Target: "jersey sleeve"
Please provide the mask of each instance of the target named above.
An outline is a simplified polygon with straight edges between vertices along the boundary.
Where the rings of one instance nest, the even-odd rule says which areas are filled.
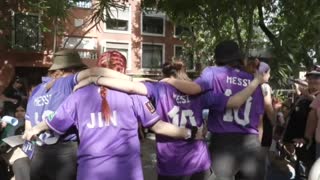
[[[76,102],[73,100],[78,98],[77,97],[73,97],[74,93],[67,98],[57,110],[57,111],[50,116],[48,116],[45,120],[48,126],[54,131],[59,134],[64,134],[71,126],[75,124],[76,116]]]
[[[203,107],[203,109],[216,109],[214,110],[219,111],[223,112],[227,107],[227,103],[230,97],[227,96],[222,93],[213,93],[212,91],[208,91],[200,95],[201,100]]]
[[[68,83],[71,88],[72,86],[72,90],[74,86],[78,83],[77,80],[78,73],[75,74],[73,74],[66,77],[67,85]]]
[[[213,74],[211,69],[208,67],[204,69],[200,76],[200,77],[197,78],[194,82],[198,84],[201,88],[201,91],[204,92],[212,89],[213,85],[212,87],[212,78]]]
[[[145,127],[149,127],[156,123],[160,118],[156,111],[155,107],[154,107],[149,99],[144,96],[132,95],[133,103],[134,104],[133,106],[136,117],[140,120],[141,124]]]
[[[157,91],[158,93],[158,88],[157,83],[145,82],[144,85],[146,86],[147,92],[147,97],[151,99],[157,99],[158,94]]]

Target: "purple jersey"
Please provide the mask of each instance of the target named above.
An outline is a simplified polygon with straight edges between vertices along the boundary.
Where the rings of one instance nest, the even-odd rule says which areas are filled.
[[[155,102],[157,112],[164,121],[168,122],[180,127],[203,126],[202,110],[205,108],[213,107],[217,110],[223,111],[229,98],[223,94],[219,96],[210,92],[197,96],[191,96],[183,94],[167,83],[160,82],[158,83],[145,83],[148,91],[148,97]],[[175,176],[188,175],[209,169],[211,162],[207,147],[206,142],[200,140],[191,142],[183,140],[179,140],[163,136],[157,135],[157,147],[158,169],[158,173],[162,175]]]
[[[151,126],[160,119],[152,105],[146,97],[134,95],[130,96],[124,93],[112,90],[107,90],[107,99],[111,112],[110,123],[106,123],[102,116],[101,109],[102,100],[99,91],[99,87],[92,85],[83,88],[70,95],[65,102],[61,105],[52,119],[46,120],[51,129],[60,134],[65,133],[72,125],[76,125],[79,132],[80,142],[78,152],[78,169],[77,180],[98,180],[102,179],[123,180],[142,180],[143,176],[140,157],[140,145],[138,135],[138,120],[140,120],[143,126],[147,127]]]
[[[33,126],[34,126],[41,122],[49,116],[55,112],[65,99],[71,94],[76,83],[75,75],[68,75],[70,76],[60,78],[56,80],[50,90],[46,90],[47,83],[51,83],[46,81],[39,85],[37,87],[34,91],[32,96],[29,98],[27,107],[26,116],[26,120],[29,120]],[[47,144],[51,144],[55,143],[59,139],[59,135],[51,132],[46,132],[39,135],[39,137],[43,142]],[[71,133],[66,136],[62,138],[67,141],[70,140],[76,140],[76,134]]]
[[[209,111],[208,129],[213,133],[233,133],[254,134],[258,134],[258,126],[260,118],[264,111],[264,101],[261,88],[257,88],[255,92],[248,99],[239,109],[227,109],[222,113],[213,108]],[[243,71],[233,68],[226,66],[221,67],[209,67],[205,69],[201,75],[196,81],[201,87],[203,91],[209,91],[215,93],[223,93],[227,96],[231,96],[247,87],[253,79],[253,75]]]

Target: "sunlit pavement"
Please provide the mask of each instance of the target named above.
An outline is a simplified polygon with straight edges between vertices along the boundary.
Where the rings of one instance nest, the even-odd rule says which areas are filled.
[[[144,180],[155,180],[157,179],[156,166],[156,152],[155,141],[147,138],[146,138],[140,143],[142,144],[141,148],[142,152],[142,160],[143,166]]]

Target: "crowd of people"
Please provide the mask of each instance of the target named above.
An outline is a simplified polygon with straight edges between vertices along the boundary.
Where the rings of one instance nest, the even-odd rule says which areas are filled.
[[[188,77],[184,63],[180,60],[167,61],[162,68],[163,78],[159,81],[141,78],[136,79],[126,75],[126,59],[119,51],[107,51],[100,56],[96,67],[86,68],[76,51],[68,50],[57,51],[54,55],[53,62],[42,82],[27,93],[21,90],[23,84],[19,77],[15,78],[12,84],[0,96],[4,104],[1,116],[15,117],[19,122],[16,127],[2,121],[0,130],[2,139],[9,136],[20,134],[25,141],[21,146],[9,147],[2,141],[0,166],[1,172],[0,177],[5,180],[14,175],[16,180],[85,180],[89,179],[104,180],[143,180],[139,135],[139,127],[146,128],[156,134],[157,180],[263,180],[308,179],[309,171],[311,180],[318,180],[320,172],[316,160],[320,155],[320,124],[318,120],[320,116],[320,71],[317,67],[306,74],[306,82],[295,80],[296,89],[294,98],[280,102],[272,95],[272,89],[268,83],[270,76],[270,66],[257,57],[244,56],[235,41],[227,40],[219,43],[214,50],[216,66],[206,67],[194,82]],[[204,117],[203,112],[209,110],[208,117]]]

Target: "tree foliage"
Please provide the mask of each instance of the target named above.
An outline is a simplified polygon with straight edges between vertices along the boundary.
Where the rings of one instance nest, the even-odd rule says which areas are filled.
[[[167,0],[144,0],[143,5],[147,7],[153,7],[160,11],[164,11],[173,22],[188,27],[192,30],[180,37],[186,42],[185,46],[195,52],[198,61],[202,63],[203,59],[211,62],[215,45],[222,40],[227,39],[236,39],[244,52],[248,53],[249,49],[266,48],[272,51],[273,57],[270,61],[273,71],[273,80],[278,84],[285,85],[289,76],[297,76],[299,70],[310,68],[320,55],[319,48],[319,35],[320,1],[316,0],[307,0],[303,1],[297,0],[240,0],[236,1],[230,0],[177,0],[173,1]]]

